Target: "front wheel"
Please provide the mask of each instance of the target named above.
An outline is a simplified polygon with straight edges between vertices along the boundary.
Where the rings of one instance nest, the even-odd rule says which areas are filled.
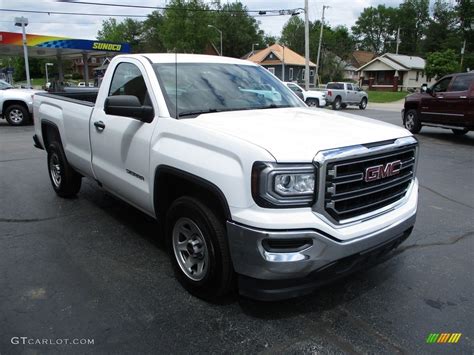
[[[338,95],[338,98],[337,96],[332,104],[332,108],[335,110],[340,110],[342,106],[341,98]]]
[[[13,126],[19,126],[27,124],[30,120],[30,115],[28,111],[24,106],[20,105],[10,105],[5,111],[5,117],[8,123]]]
[[[62,146],[59,142],[53,141],[49,146],[47,151],[48,153],[48,167],[49,175],[54,191],[61,197],[68,198],[73,197],[78,193],[81,187],[82,179],[81,175],[76,172],[68,163],[64,152]]]
[[[367,106],[367,98],[364,97],[361,101],[359,105],[359,107],[361,110],[365,110]]]
[[[306,104],[310,107],[319,107],[319,100],[317,99],[312,98],[308,98],[306,101]]]
[[[216,301],[230,292],[233,286],[234,273],[227,241],[225,226],[214,211],[199,200],[193,197],[183,196],[173,202],[167,214],[166,223],[166,240],[176,276],[182,286],[192,294],[205,300]]]
[[[462,136],[468,133],[468,130],[466,129],[452,129],[453,134],[457,136]]]
[[[404,125],[407,130],[414,134],[418,133],[421,129],[421,123],[418,117],[418,115],[417,110],[413,109],[409,109],[405,114],[404,121]]]

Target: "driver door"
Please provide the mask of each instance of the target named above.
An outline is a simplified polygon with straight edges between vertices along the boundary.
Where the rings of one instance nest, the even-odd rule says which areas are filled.
[[[452,77],[447,77],[442,79],[438,82],[432,87],[431,93],[425,93],[422,95],[420,111],[422,122],[440,123],[445,123],[446,110],[446,106],[445,97],[447,90],[452,79]]]
[[[145,123],[135,118],[106,114],[103,108],[96,107],[90,123],[90,131],[92,154],[92,165],[96,178],[105,188],[139,208],[146,211],[153,211],[150,196],[150,174],[149,167],[151,138],[156,121],[157,108],[154,107],[155,117],[151,123]],[[145,71],[140,62],[132,59],[126,59],[110,70],[114,70],[108,96],[123,95],[132,95],[137,97],[142,105],[153,106],[150,99],[149,92],[150,84],[143,74]]]

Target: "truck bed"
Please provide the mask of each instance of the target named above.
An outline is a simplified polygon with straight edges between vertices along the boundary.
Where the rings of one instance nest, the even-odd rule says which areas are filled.
[[[98,95],[98,89],[93,88],[89,89],[85,89],[69,90],[65,92],[58,92],[38,93],[37,95],[41,96],[45,96],[52,97],[56,99],[59,99],[76,103],[90,106],[94,106]]]

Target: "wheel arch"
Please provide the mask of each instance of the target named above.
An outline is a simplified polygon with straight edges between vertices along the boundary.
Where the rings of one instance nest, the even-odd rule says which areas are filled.
[[[29,115],[31,114],[29,110],[28,106],[24,101],[20,100],[8,99],[3,102],[2,109],[2,114],[5,115],[8,108],[9,107],[13,105],[19,105],[25,108],[27,112]]]
[[[159,221],[164,217],[168,208],[175,199],[182,196],[187,195],[202,199],[204,203],[215,209],[219,216],[225,220],[231,220],[231,216],[230,209],[224,194],[216,185],[211,182],[200,177],[182,170],[166,165],[160,165],[155,169],[155,173],[153,193],[153,204],[156,216]]]
[[[56,140],[61,144],[62,144],[61,137],[59,129],[56,124],[50,121],[46,120],[42,120],[41,123],[41,128],[43,143],[45,150],[47,150],[49,143],[55,140]]]

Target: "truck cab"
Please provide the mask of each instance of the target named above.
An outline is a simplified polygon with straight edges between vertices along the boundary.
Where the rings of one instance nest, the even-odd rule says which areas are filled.
[[[402,117],[405,127],[413,133],[418,133],[423,126],[427,126],[450,129],[457,135],[463,135],[474,129],[474,73],[460,73],[444,76],[431,87],[422,87],[421,92],[406,96]]]

